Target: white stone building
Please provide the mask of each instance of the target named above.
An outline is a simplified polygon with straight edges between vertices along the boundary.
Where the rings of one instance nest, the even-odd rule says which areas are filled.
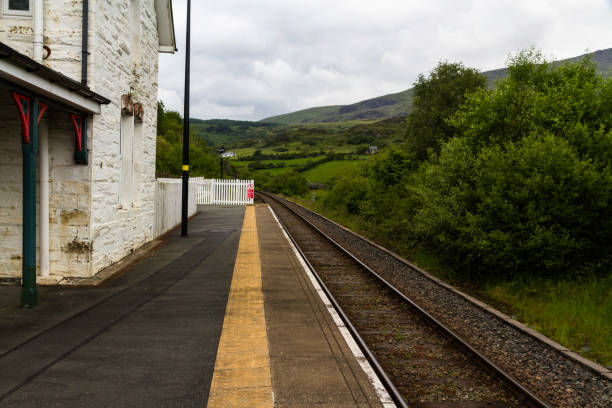
[[[175,47],[171,0],[0,0],[0,279],[25,277],[28,267],[28,248],[35,246],[35,272],[50,281],[68,277],[90,277],[153,239],[153,225],[155,186],[156,110],[158,83],[158,52],[175,52]],[[35,168],[35,213],[26,193],[33,174],[27,175],[33,160]],[[18,102],[25,113],[33,111],[28,123],[23,127]],[[39,123],[33,119],[37,114],[36,109],[45,110]],[[35,245],[30,235],[33,222],[36,228]]]

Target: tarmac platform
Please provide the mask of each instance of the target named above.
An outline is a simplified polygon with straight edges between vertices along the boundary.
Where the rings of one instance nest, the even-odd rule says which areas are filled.
[[[390,399],[294,249],[267,205],[244,207],[200,207],[200,213],[190,221],[189,237],[182,237],[176,232],[166,237],[164,244],[149,252],[108,284],[94,287],[39,287],[39,306],[31,310],[18,309],[20,287],[0,285],[0,407],[236,407],[392,407]]]

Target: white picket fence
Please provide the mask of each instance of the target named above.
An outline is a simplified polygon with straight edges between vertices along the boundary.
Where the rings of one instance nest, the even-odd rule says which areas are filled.
[[[207,205],[246,205],[253,204],[254,184],[254,180],[230,180],[195,178],[189,179],[197,184],[197,203]]]
[[[161,178],[156,180],[154,218],[154,236],[156,237],[170,230],[181,223],[182,209],[182,179],[175,179]],[[193,216],[197,211],[197,191],[198,185],[190,180],[188,199],[188,216]]]

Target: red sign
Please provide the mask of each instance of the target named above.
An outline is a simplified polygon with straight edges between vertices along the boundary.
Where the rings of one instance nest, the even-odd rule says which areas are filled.
[[[254,197],[254,191],[253,184],[248,184],[247,189],[247,198],[249,199],[253,199]]]

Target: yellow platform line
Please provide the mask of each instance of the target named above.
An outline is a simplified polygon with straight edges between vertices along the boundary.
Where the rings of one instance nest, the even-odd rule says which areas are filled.
[[[269,408],[273,407],[270,366],[263,299],[260,258],[254,206],[247,206],[245,213],[234,271],[214,370],[208,402],[208,408],[225,408],[238,407]]]

